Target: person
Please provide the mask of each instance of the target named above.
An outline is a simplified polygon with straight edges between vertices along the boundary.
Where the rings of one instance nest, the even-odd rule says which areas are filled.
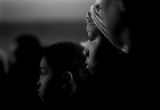
[[[86,49],[83,51],[87,58],[86,62],[87,64],[87,68],[90,70],[94,77],[91,86],[93,86],[90,91],[93,91],[97,89],[103,91],[104,94],[99,96],[104,97],[101,99],[97,98],[101,102],[94,101],[97,102],[93,105],[101,105],[102,99],[110,100],[110,105],[115,105],[119,107],[123,107],[123,108],[128,106],[137,108],[138,106],[145,107],[146,103],[150,102],[146,91],[148,91],[148,83],[145,79],[151,79],[151,74],[145,74],[148,73],[153,73],[153,69],[149,62],[150,62],[150,58],[154,61],[152,56],[152,52],[148,51],[153,47],[151,43],[153,39],[147,37],[149,32],[145,32],[149,26],[146,26],[146,21],[143,25],[143,22],[148,16],[142,17],[142,16],[146,12],[141,9],[147,9],[146,7],[142,8],[144,3],[125,0],[96,0],[95,4],[92,5],[87,15],[87,25],[86,30],[88,34],[88,41],[86,44]],[[95,86],[97,84],[104,86]],[[110,81],[109,82],[108,78],[113,80]],[[95,91],[100,94],[100,92]],[[141,102],[145,103],[143,105]],[[111,76],[111,78],[108,77]]]
[[[57,110],[67,109],[71,109],[74,105],[72,101],[74,101],[76,94],[77,91],[80,87],[82,82],[87,78],[87,74],[85,71],[85,58],[83,54],[83,47],[79,44],[72,42],[59,42],[45,48],[43,52],[43,57],[41,61],[40,67],[41,69],[41,73],[39,81],[39,97],[40,95],[42,101],[43,107],[48,108],[49,107],[53,108]]]
[[[109,75],[110,72],[110,74],[113,73],[108,71],[112,71],[113,67],[115,67],[117,62],[116,61],[114,62],[113,60],[118,60],[117,57],[123,54],[123,55],[129,52],[130,44],[128,36],[128,31],[127,26],[124,25],[124,19],[122,19],[125,15],[125,11],[122,9],[124,8],[122,4],[123,3],[116,3],[116,1],[112,4],[110,3],[112,0],[107,0],[107,6],[107,10],[104,9],[104,1],[100,0],[99,1],[97,0],[95,4],[91,6],[90,10],[89,11],[87,14],[86,20],[87,24],[86,31],[88,35],[87,37],[88,41],[86,45],[87,45],[84,51],[84,56],[85,54],[87,58],[86,63],[88,64],[87,67],[92,73],[96,73],[96,71],[101,72],[106,72],[108,73],[109,77],[108,77],[110,80],[112,75]],[[117,18],[120,16],[122,18]],[[104,67],[108,67],[107,69]],[[108,1],[109,1],[110,1],[109,4]]]
[[[90,79],[90,83],[88,83],[88,90],[85,91],[91,91],[88,94],[87,102],[90,102],[90,107],[94,104],[93,108],[110,108],[114,107],[114,105],[121,107],[125,107],[124,103],[128,103],[125,101],[128,100],[129,92],[125,91],[130,91],[126,88],[129,87],[129,83],[128,86],[125,81],[130,78],[130,73],[129,75],[127,71],[128,57],[128,53],[130,53],[130,51],[132,44],[130,37],[130,29],[128,23],[128,19],[127,17],[128,11],[126,11],[123,0],[96,0],[96,1],[90,8],[90,9],[87,14],[86,19],[87,26],[86,27],[87,37],[88,41],[86,42],[86,46],[84,50],[84,54],[86,57],[86,62],[87,66],[86,67],[90,72],[92,75]],[[120,100],[122,99],[126,100],[124,101]],[[105,102],[102,101],[105,100]]]
[[[14,104],[15,107],[19,107],[19,105],[28,105],[28,107],[31,105],[35,105],[40,102],[39,101],[37,93],[37,83],[39,76],[39,65],[41,57],[42,48],[40,43],[36,37],[37,36],[35,36],[31,34],[23,34],[16,37],[15,40],[11,45],[9,59],[9,64],[8,81],[9,85],[8,88],[10,104]]]

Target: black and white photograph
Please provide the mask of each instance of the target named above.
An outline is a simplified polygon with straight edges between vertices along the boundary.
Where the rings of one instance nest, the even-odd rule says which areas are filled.
[[[147,29],[144,33],[145,26],[141,23],[145,20],[142,20],[143,6],[139,8],[140,2],[131,0],[0,0],[0,109],[3,110],[18,109],[22,110],[26,109],[41,110],[97,110],[142,109],[152,107],[151,94],[150,90],[152,76],[147,74],[148,73],[152,74],[153,72],[149,62],[151,57],[148,55],[154,51],[150,49],[151,41],[146,38]]]

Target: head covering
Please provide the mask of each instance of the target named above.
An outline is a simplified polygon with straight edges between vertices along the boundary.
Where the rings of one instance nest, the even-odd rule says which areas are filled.
[[[123,45],[123,46],[118,43],[118,41],[116,41],[110,33],[107,26],[105,20],[104,11],[103,2],[105,1],[100,0],[96,0],[95,4],[93,4],[90,8],[89,12],[87,13],[86,20],[87,23],[90,24],[96,25],[96,26],[105,37],[110,41],[113,46],[122,51],[126,53],[128,50],[128,48],[127,47]]]

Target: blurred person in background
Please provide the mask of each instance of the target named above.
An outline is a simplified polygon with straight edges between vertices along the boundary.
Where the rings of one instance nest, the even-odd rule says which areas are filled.
[[[11,46],[9,61],[9,70],[8,74],[9,90],[9,98],[10,104],[14,104],[15,107],[20,107],[20,105],[25,105],[24,107],[28,105],[35,105],[39,103],[39,100],[37,94],[37,83],[39,76],[39,65],[41,57],[41,52],[42,48],[40,43],[38,39],[34,35],[30,34],[25,34],[17,36],[17,37]]]
[[[6,98],[8,94],[7,93],[7,85],[8,87],[7,82],[7,54],[4,50],[0,48],[0,84],[1,90],[0,91],[0,95],[1,99],[0,97],[1,104],[0,104],[2,108],[6,106],[7,102],[7,98]]]

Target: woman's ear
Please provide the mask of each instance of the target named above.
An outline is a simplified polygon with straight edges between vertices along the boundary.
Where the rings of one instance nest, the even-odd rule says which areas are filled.
[[[65,73],[61,76],[64,78],[62,78],[64,83],[63,88],[69,85],[73,80],[73,76],[71,72],[69,71],[65,71],[67,72],[63,72]]]

